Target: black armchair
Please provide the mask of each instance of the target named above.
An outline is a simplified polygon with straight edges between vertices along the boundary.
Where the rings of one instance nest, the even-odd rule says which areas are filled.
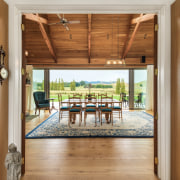
[[[120,98],[123,104],[124,107],[125,105],[125,108],[128,104],[128,99],[126,95],[126,93],[121,93],[120,96],[122,98]]]
[[[39,110],[39,116],[40,114],[40,110],[43,109],[48,109],[50,114],[51,110],[50,112],[50,104],[49,100],[45,99],[46,97],[46,96],[45,92],[41,92],[37,91],[39,92],[34,92],[33,95],[36,106],[35,113],[36,114],[38,108]]]
[[[137,97],[137,98],[136,102],[135,100],[136,106],[140,107],[138,106],[142,105],[142,101],[143,93],[139,93]]]

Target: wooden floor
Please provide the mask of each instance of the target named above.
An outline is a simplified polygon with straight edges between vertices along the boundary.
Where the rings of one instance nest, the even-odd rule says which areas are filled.
[[[153,172],[153,139],[117,138],[64,138],[60,139],[30,139],[26,140],[26,175],[21,179],[26,180],[97,180],[110,180],[108,179],[117,180],[157,180]]]
[[[53,110],[50,114],[48,110],[41,110],[40,115],[41,116],[38,116],[32,120],[26,123],[25,132],[26,134],[32,130],[40,124],[45,120],[51,115],[57,111]],[[36,114],[33,112],[35,111],[31,112],[32,115]]]
[[[77,180],[97,180],[101,179],[106,180],[110,179],[135,180],[157,180],[153,173],[153,139],[141,139],[119,138],[67,138],[61,139],[30,139],[26,140],[26,175],[21,179],[26,180]]]
[[[97,180],[117,180],[157,180],[153,172],[153,138],[145,139],[137,138],[62,138],[60,139],[26,139],[26,175],[21,179],[25,180]],[[51,115],[47,112],[41,111],[41,116],[27,123],[26,124],[26,133],[33,129]],[[151,111],[147,113],[153,114]]]

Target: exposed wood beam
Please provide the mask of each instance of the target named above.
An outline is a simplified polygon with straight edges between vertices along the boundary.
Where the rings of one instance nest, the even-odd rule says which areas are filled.
[[[134,24],[143,22],[154,19],[155,14],[148,14],[144,15],[140,17],[134,18],[131,20],[131,24]]]
[[[92,15],[90,14],[88,14],[88,62],[90,65],[91,61],[91,29]]]
[[[48,24],[48,20],[42,17],[32,14],[24,14],[26,19],[34,21],[39,23]]]
[[[123,69],[132,68],[130,69],[135,68],[143,68],[141,69],[147,68],[147,65],[131,65],[115,66],[117,67],[111,66],[105,66],[101,64],[99,65],[93,65],[89,64],[81,65],[76,65],[74,66],[66,64],[68,65],[55,64],[57,65],[51,64],[44,64],[42,65],[33,65],[34,68],[44,68],[59,69],[61,68],[66,69],[84,69],[82,70],[87,69],[87,70],[90,69],[94,69],[92,70],[97,69]]]
[[[127,46],[130,33],[130,29],[132,17],[132,15],[129,15],[129,20],[128,18],[129,24],[127,31],[126,37],[123,49],[122,53],[122,57],[121,57],[123,60],[124,53],[126,49]]]
[[[56,64],[57,62],[57,58],[55,52],[55,51],[51,42],[50,38],[48,36],[48,34],[47,34],[43,24],[39,21],[41,20],[39,20],[38,25],[39,23],[39,27],[43,37],[48,48],[50,53],[54,60]],[[36,14],[36,16],[40,19],[40,18],[39,14]]]
[[[66,65],[74,66],[81,65],[90,65],[88,62],[87,64],[87,58],[58,58],[57,64],[56,62],[55,64],[52,58],[48,58],[28,57],[27,60],[27,64],[32,65],[43,65],[43,64]],[[126,58],[126,65],[143,65],[154,64],[154,58],[152,57],[146,57],[146,63],[141,63],[141,57],[136,57],[138,58]],[[103,65],[106,63],[106,58],[95,58],[95,59],[91,57],[91,61],[91,65]]]
[[[122,59],[123,58],[125,58],[131,47],[136,34],[140,24],[140,21],[138,21],[135,27],[131,37],[125,50],[123,53]],[[140,19],[143,15],[144,14],[140,14]]]

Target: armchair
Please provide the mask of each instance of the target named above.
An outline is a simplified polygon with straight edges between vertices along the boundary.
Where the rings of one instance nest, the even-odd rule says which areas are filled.
[[[35,112],[36,115],[37,109],[39,109],[39,116],[40,114],[40,110],[43,109],[49,109],[49,114],[51,112],[50,109],[50,104],[49,100],[45,99],[46,95],[45,92],[43,92],[37,91],[39,92],[34,92],[33,95],[36,107]]]

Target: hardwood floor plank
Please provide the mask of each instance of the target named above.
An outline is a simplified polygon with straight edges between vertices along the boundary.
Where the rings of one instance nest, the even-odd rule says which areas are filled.
[[[132,138],[62,138],[60,139],[30,139],[26,140],[26,172],[24,177],[22,177],[22,180],[68,180],[87,180],[108,179],[139,180],[157,180],[153,172],[153,139],[151,138],[144,139]]]

